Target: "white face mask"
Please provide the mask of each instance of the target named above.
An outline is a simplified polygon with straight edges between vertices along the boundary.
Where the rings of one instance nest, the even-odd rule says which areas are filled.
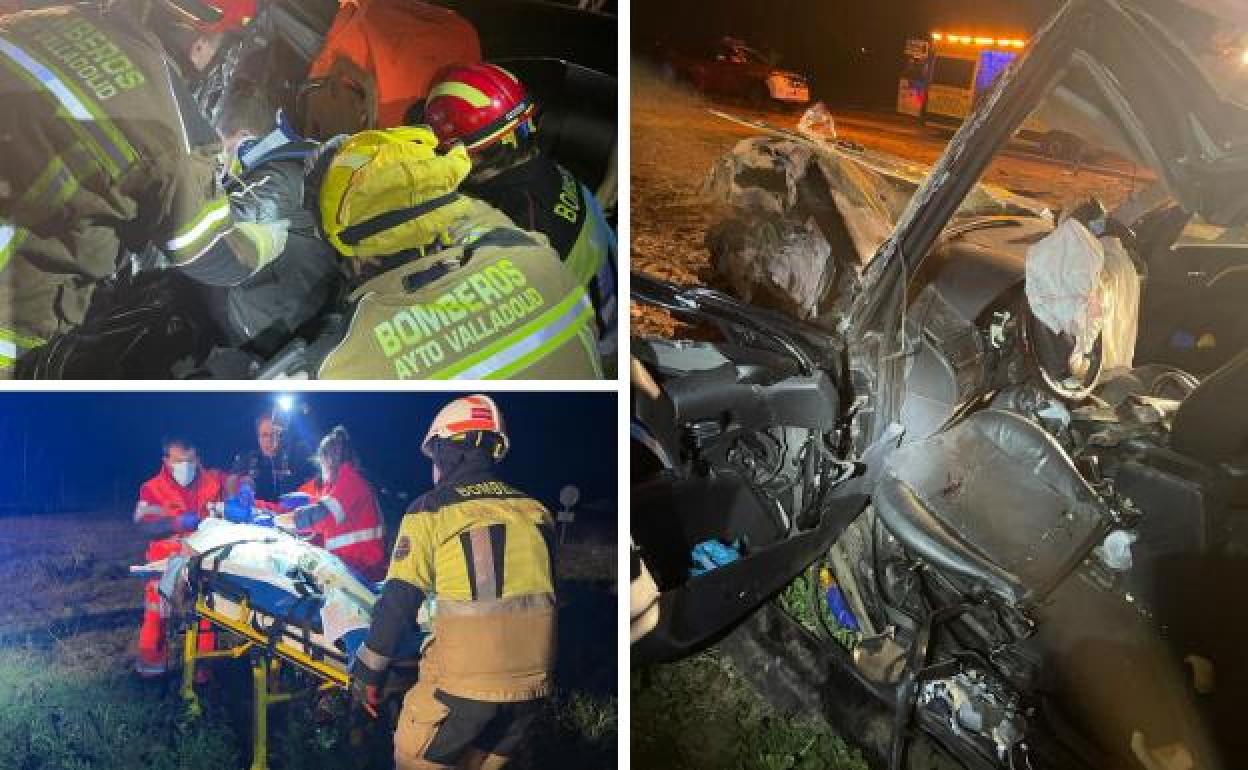
[[[190,461],[174,462],[171,467],[171,471],[174,478],[177,483],[184,487],[188,486],[194,481],[197,471],[196,463]]]

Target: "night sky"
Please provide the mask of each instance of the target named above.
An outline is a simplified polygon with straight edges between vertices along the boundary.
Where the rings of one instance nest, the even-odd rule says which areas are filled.
[[[777,55],[781,65],[810,75],[816,96],[842,106],[853,104],[893,105],[905,41],[942,28],[967,35],[1028,36],[1058,7],[1054,0],[884,0],[880,2],[815,2],[811,0],[728,0],[711,4],[701,0],[633,0],[633,52],[646,55],[658,40],[680,45],[731,34],[742,38],[759,50]]]
[[[159,470],[162,438],[171,435],[183,436],[197,444],[207,467],[226,467],[236,453],[255,448],[254,418],[275,404],[273,393],[9,393],[0,393],[0,457],[7,481],[0,486],[0,514],[96,508],[129,516],[140,484]],[[511,435],[512,448],[502,467],[502,476],[554,508],[563,485],[574,484],[581,488],[583,502],[614,501],[616,494],[616,396],[608,393],[491,393],[502,410]],[[339,422],[349,430],[370,480],[377,486],[416,496],[430,487],[430,464],[418,448],[433,416],[454,395],[421,393],[304,393],[296,398],[308,407],[307,421],[316,440]],[[28,442],[23,485],[23,436]]]

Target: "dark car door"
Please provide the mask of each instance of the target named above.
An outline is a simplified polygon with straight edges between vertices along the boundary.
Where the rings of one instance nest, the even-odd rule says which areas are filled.
[[[648,611],[650,622],[631,648],[635,662],[676,660],[703,649],[727,634],[824,554],[866,504],[866,498],[850,483],[827,497],[813,485],[800,484],[804,491],[766,492],[725,458],[734,445],[780,429],[791,447],[833,428],[840,418],[840,399],[829,362],[799,341],[809,328],[717,293],[694,289],[686,293],[672,285],[634,272],[633,297],[640,301],[667,307],[688,320],[722,324],[730,339],[731,360],[711,351],[698,352],[660,341],[636,341],[633,351],[639,366],[654,374],[654,386],[634,393],[631,522],[635,616]],[[699,569],[693,551],[712,541],[732,545],[738,556],[712,569]],[[742,345],[745,339],[764,334],[778,342],[780,348],[798,352],[795,358]],[[645,605],[637,594],[644,587]],[[643,561],[649,578],[640,573]],[[720,364],[708,365],[706,355]]]

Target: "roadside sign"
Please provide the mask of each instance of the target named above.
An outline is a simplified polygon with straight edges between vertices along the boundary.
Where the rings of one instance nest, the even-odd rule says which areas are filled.
[[[565,542],[568,525],[575,521],[575,514],[573,507],[579,502],[580,496],[579,489],[573,485],[567,485],[560,490],[559,498],[562,509],[556,513],[556,522],[560,524],[560,543]]]

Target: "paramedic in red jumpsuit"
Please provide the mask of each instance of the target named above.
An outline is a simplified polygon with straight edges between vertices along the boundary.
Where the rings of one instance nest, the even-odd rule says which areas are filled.
[[[321,441],[315,459],[320,468],[320,476],[304,484],[299,490],[311,498],[313,503],[296,509],[282,522],[300,531],[314,534],[319,544],[338,557],[361,577],[373,582],[384,580],[387,569],[384,526],[372,487],[359,471],[358,460],[345,428],[338,426]]]
[[[195,530],[201,520],[210,514],[210,506],[222,502],[222,484],[219,472],[200,467],[195,447],[182,439],[172,439],[165,442],[161,471],[141,486],[133,520],[144,534],[152,538],[148,545],[145,558],[150,562],[168,558],[181,552],[183,538]],[[167,669],[165,635],[165,611],[158,590],[158,580],[152,579],[146,583],[144,610],[136,669],[141,676],[150,677],[163,675]],[[199,637],[200,650],[212,649],[215,641],[207,622],[202,622]]]

